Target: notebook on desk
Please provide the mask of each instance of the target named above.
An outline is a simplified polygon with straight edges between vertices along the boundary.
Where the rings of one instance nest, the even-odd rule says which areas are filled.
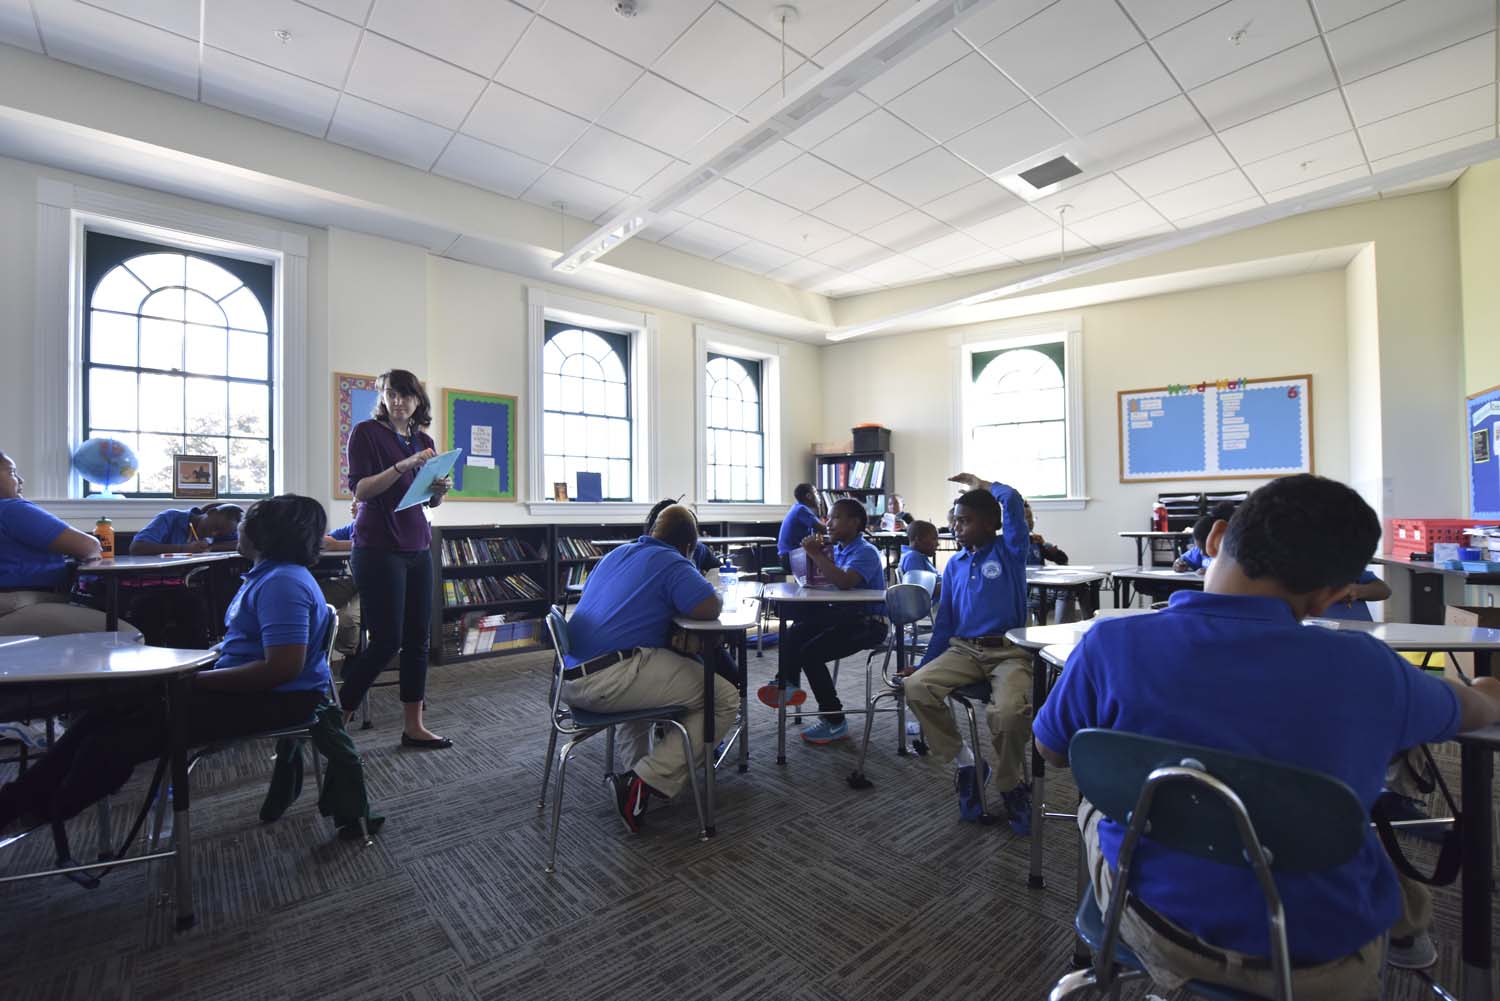
[[[810,560],[804,550],[798,548],[789,553],[789,567],[792,577],[800,588],[830,588],[834,586],[816,563]]]

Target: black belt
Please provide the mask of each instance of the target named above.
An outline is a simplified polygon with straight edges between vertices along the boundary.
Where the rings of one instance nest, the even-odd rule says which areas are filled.
[[[1003,635],[990,635],[968,638],[966,641],[982,648],[1000,648],[1012,645],[1010,641]]]
[[[1203,957],[1223,964],[1227,967],[1238,965],[1246,969],[1263,970],[1272,969],[1273,965],[1268,957],[1241,955],[1237,963],[1232,963],[1227,953],[1204,942],[1179,929],[1161,915],[1131,896],[1127,900],[1127,907],[1159,935],[1176,945]],[[1293,961],[1292,969],[1304,969],[1325,964]]]
[[[639,648],[630,649],[611,652],[591,659],[571,668],[566,668],[563,673],[564,680],[572,681],[611,667],[638,654]]]

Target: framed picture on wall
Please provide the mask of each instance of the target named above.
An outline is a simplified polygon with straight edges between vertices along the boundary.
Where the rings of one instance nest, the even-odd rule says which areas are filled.
[[[215,499],[218,495],[217,486],[218,482],[217,471],[218,459],[216,455],[174,455],[172,460],[173,478],[172,496],[176,499]]]
[[[372,416],[377,399],[376,376],[337,372],[333,376],[333,429],[336,457],[334,468],[333,497],[340,499],[352,499],[353,495],[348,485],[349,469],[347,450],[348,439],[355,424]]]
[[[453,470],[453,488],[444,500],[451,501],[516,501],[516,482],[517,398],[513,396],[447,388],[443,388],[442,397],[443,452],[458,448],[463,450],[461,461]]]

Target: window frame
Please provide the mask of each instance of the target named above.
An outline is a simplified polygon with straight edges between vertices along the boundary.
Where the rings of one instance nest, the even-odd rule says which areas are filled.
[[[964,334],[950,337],[956,401],[950,446],[955,465],[982,476],[1002,474],[1000,470],[985,470],[979,458],[969,454],[971,415],[976,404],[972,372],[974,355],[1044,344],[1061,344],[1063,348],[1064,430],[1066,446],[1067,489],[1063,496],[1028,498],[1036,510],[1082,510],[1088,501],[1085,479],[1082,337],[1082,326],[1080,317],[1071,316],[1045,321],[1016,324],[987,325]]]
[[[624,371],[625,420],[630,429],[624,460],[627,464],[632,493],[634,489],[635,444],[634,439],[634,396],[631,377],[632,338],[627,334],[547,318],[544,322],[542,351],[544,384],[546,375],[545,359],[548,346],[555,337],[569,331],[591,334],[601,339],[618,358],[623,350],[622,367]],[[586,410],[572,411],[552,409],[547,406],[544,387],[542,405],[543,427],[542,433],[543,467],[545,472],[547,458],[545,433],[547,413],[590,417]],[[634,498],[604,497],[601,502],[616,503],[630,503]],[[611,338],[623,341],[623,345],[611,344]],[[612,456],[605,456],[604,461],[620,461]],[[606,419],[621,419],[611,415],[605,414]],[[544,473],[544,478],[551,481],[551,476]],[[556,331],[549,331],[548,327],[556,327]],[[569,487],[576,488],[576,482]]]
[[[749,333],[700,323],[695,325],[694,377],[695,381],[695,493],[703,520],[764,520],[770,510],[779,511],[785,505],[782,439],[782,380],[785,346],[781,341]],[[707,363],[710,353],[759,362],[761,366],[761,421],[763,488],[761,502],[709,501],[707,462]]]
[[[707,434],[705,434],[705,456],[704,503],[730,503],[765,504],[765,465],[766,455],[765,432],[765,376],[766,364],[762,359],[743,357],[710,349],[707,353],[704,367],[705,393],[704,432],[720,430],[753,434],[757,442],[757,462],[743,467],[759,469],[759,498],[712,498],[712,477],[708,475],[712,465],[707,460]],[[739,365],[747,380],[753,382],[756,395],[754,402],[757,419],[756,429],[752,432],[713,425],[710,418],[711,408],[707,406],[709,395],[707,367],[716,360],[722,360]],[[733,462],[722,462],[718,464],[731,469],[737,468]],[[754,366],[753,375],[748,366]]]

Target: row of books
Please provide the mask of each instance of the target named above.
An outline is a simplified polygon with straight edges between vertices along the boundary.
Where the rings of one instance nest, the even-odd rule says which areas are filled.
[[[457,606],[516,600],[539,600],[547,597],[546,592],[540,584],[528,574],[510,574],[512,575],[450,579],[443,582],[445,605]]]
[[[820,463],[818,469],[819,489],[882,489],[884,485],[885,460],[862,460]]]
[[[580,586],[584,584],[592,568],[589,564],[577,563],[566,567],[563,579],[564,586]]]
[[[510,537],[459,537],[443,539],[443,566],[465,566],[492,563],[535,560],[539,558],[535,549],[522,540]]]
[[[446,627],[445,642],[456,653],[467,656],[538,645],[541,633],[541,619],[503,614],[468,613]]]
[[[862,504],[871,519],[877,519],[886,513],[887,507],[887,495],[883,494],[875,495],[859,495],[844,493],[829,492],[824,495],[830,505],[841,499],[850,499]]]
[[[603,551],[591,541],[586,539],[567,537],[558,537],[557,546],[559,558],[569,560],[597,558],[603,556]]]

